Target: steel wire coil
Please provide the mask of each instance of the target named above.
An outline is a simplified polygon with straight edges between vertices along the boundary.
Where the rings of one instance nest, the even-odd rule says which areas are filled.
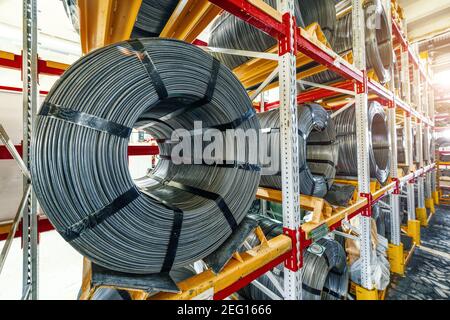
[[[224,154],[224,158],[234,157],[235,164],[230,166],[195,164],[176,165],[168,158],[162,158],[149,176],[133,181],[128,170],[127,151],[130,128],[147,124],[146,130],[158,141],[170,140],[172,131],[179,128],[194,130],[194,120],[202,121],[204,127],[226,127],[259,130],[259,124],[246,91],[230,70],[199,48],[180,41],[157,38],[149,38],[123,42],[93,51],[73,64],[54,85],[46,98],[37,120],[32,157],[32,176],[34,189],[41,205],[54,227],[75,249],[95,263],[106,268],[127,273],[154,273],[184,266],[203,258],[218,248],[247,213],[258,187],[260,175],[258,164],[249,161],[247,149],[230,151]],[[80,125],[60,118],[70,116],[86,121]],[[44,108],[57,109],[57,113],[45,113]],[[163,153],[166,149],[165,144],[159,143]],[[123,128],[114,133],[111,128]],[[103,123],[103,129],[94,127]],[[118,135],[125,132],[129,135]]]
[[[334,37],[336,30],[337,23],[336,10],[336,2],[333,0],[298,0],[300,8],[301,16],[305,27],[313,23],[317,22],[319,25],[326,38],[331,45],[334,43]]]
[[[320,197],[324,197],[332,185],[336,170],[336,165],[338,161],[338,144],[336,140],[336,133],[333,121],[326,110],[319,104],[310,104],[298,105],[298,149],[300,184],[300,193]],[[273,110],[263,113],[257,113],[263,133],[269,131],[266,137],[268,140],[261,140],[260,145],[266,145],[267,152],[260,156],[261,166],[261,186],[278,189],[282,188],[280,157],[280,115],[279,110]],[[268,167],[269,161],[272,165]]]
[[[222,13],[214,22],[211,28],[208,42],[209,46],[214,47],[252,51],[263,52],[277,44],[277,39],[252,26],[243,20],[230,13]],[[214,56],[231,69],[241,65],[249,60],[249,57],[219,53],[214,53]],[[295,1],[295,16],[298,27],[304,25],[302,20],[298,1]],[[273,8],[276,8],[276,0],[262,0]]]
[[[173,12],[178,4],[179,0],[143,0],[137,17],[135,23],[132,34],[132,38],[155,36],[159,36]]]
[[[303,291],[303,300],[345,300],[347,296],[349,281],[349,276],[345,251],[341,244],[334,240],[323,238],[315,242],[323,252],[313,253],[308,250],[304,251],[303,262],[304,260],[303,269],[302,283]],[[282,223],[278,221],[262,216],[252,215],[252,218],[256,219],[264,232],[269,239],[282,233]],[[241,294],[248,299],[257,300],[270,300],[269,296],[259,288],[251,284],[241,290]],[[281,296],[276,287],[266,274],[257,279],[258,282],[279,296]],[[272,270],[274,276],[280,287],[283,287],[283,281],[284,269],[282,263]],[[250,241],[254,245],[258,244],[257,237],[251,236]]]
[[[398,163],[406,163],[406,145],[405,132],[405,128],[397,128],[397,159]]]
[[[376,178],[382,185],[387,181],[390,171],[390,137],[388,131],[386,120],[386,115],[382,106],[376,100],[369,103],[368,118],[369,142],[369,162],[371,178]],[[354,108],[350,108],[337,115],[334,119],[337,136],[339,143],[339,155],[337,169],[337,175],[344,176],[358,176],[358,164],[357,133],[356,131],[357,127]]]
[[[391,77],[391,71],[393,66],[394,60],[392,37],[389,30],[388,18],[382,4],[381,0],[372,0],[364,2],[365,28],[365,36],[366,58],[367,69],[373,68],[378,79],[383,84],[389,81]],[[342,55],[352,50],[353,46],[352,12],[338,19],[333,39],[332,47],[337,53]],[[341,78],[333,71],[325,71],[307,78],[310,81],[320,83],[332,82]]]
[[[308,300],[341,300],[346,299],[348,290],[349,278],[345,250],[339,243],[333,240],[322,238],[315,243],[324,248],[324,252],[320,256],[307,250],[304,254],[303,279],[303,299]]]
[[[142,2],[131,34],[131,38],[150,37],[155,37],[159,36],[179,2],[179,0],[142,0]],[[79,33],[80,29],[79,20],[79,15],[76,0],[62,0],[67,16],[69,17],[75,30]]]

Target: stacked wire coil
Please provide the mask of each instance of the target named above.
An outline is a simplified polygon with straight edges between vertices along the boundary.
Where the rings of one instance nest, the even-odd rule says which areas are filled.
[[[368,124],[369,136],[368,143],[370,172],[371,178],[377,179],[382,185],[387,181],[390,171],[390,139],[386,121],[386,115],[382,106],[377,101],[371,101],[369,105],[368,116]],[[358,176],[357,125],[355,115],[355,108],[352,107],[337,115],[334,119],[337,136],[339,143],[339,155],[337,169],[337,175],[342,176]]]
[[[314,250],[305,250],[303,258],[303,274],[302,278],[303,300],[343,300],[347,299],[349,276],[346,260],[346,254],[342,245],[334,240],[323,238],[311,246],[319,249],[315,253]],[[284,272],[283,265],[281,264],[271,271],[275,277],[270,278],[266,275],[261,276],[257,281],[277,296],[282,297],[282,293],[278,291],[277,287],[283,287],[283,278]],[[250,217],[257,220],[267,238],[269,239],[282,234],[282,223],[278,221],[259,215],[251,215]],[[251,283],[240,292],[247,298],[254,300],[270,300],[269,295]],[[258,240],[255,236],[251,236],[247,241],[253,246],[258,244]],[[276,280],[277,284],[272,283]]]
[[[178,4],[179,0],[143,0],[137,17],[135,23],[132,33],[132,38],[154,36],[159,36],[173,12]]]
[[[338,161],[338,144],[336,140],[336,133],[333,121],[326,110],[321,105],[311,103],[298,106],[298,148],[300,187],[300,193],[320,197],[324,197],[332,185],[336,171],[336,165]],[[263,113],[257,113],[263,133],[267,133],[260,141],[263,150],[268,149],[260,158],[261,163],[261,186],[278,189],[282,189],[280,158],[280,115],[279,110],[273,110]]]
[[[320,254],[311,252],[310,250],[306,250],[304,254],[303,279],[303,300],[345,300],[347,297],[349,278],[348,269],[346,261],[346,254],[344,248],[337,241],[325,238],[322,238],[315,243],[315,245],[321,247],[322,252]]]
[[[142,0],[140,8],[131,34],[131,38],[150,37],[157,37],[161,33],[179,2],[179,0]],[[76,0],[62,0],[67,16],[69,17],[75,30],[79,33],[80,29],[79,20],[79,15]]]
[[[302,19],[305,26],[306,27],[314,23],[318,23],[323,33],[330,44],[334,44],[334,38],[336,31],[337,24],[336,9],[336,4],[335,0],[298,0]]]
[[[214,22],[211,28],[208,42],[209,46],[213,47],[251,51],[259,52],[263,52],[277,45],[277,40],[271,36],[256,28],[232,14],[228,13],[222,13]],[[241,65],[251,59],[245,56],[233,55],[221,53],[215,53],[214,56],[231,69]],[[298,1],[295,1],[295,16],[298,27],[303,25]],[[262,0],[273,8],[276,8],[277,0]]]
[[[42,207],[55,228],[75,249],[95,263],[108,269],[129,273],[155,273],[181,267],[203,258],[215,250],[229,236],[246,214],[251,205],[259,183],[260,173],[257,163],[248,162],[248,150],[224,152],[224,158],[233,157],[235,162],[227,165],[198,163],[175,165],[169,157],[162,157],[153,172],[135,182],[130,176],[127,157],[128,138],[132,127],[143,126],[160,144],[160,150],[165,150],[164,142],[171,142],[173,130],[182,129],[193,135],[194,121],[202,121],[203,128],[216,128],[223,136],[225,128],[234,128],[259,130],[259,124],[246,91],[228,68],[197,47],[180,41],[156,38],[148,38],[119,43],[93,51],[76,62],[66,71],[49,92],[38,116],[34,140],[32,171],[33,186]]]
[[[388,18],[382,4],[381,0],[372,0],[364,2],[365,28],[365,36],[366,58],[367,69],[373,69],[380,83],[385,83],[389,81],[391,77],[391,72],[394,62],[394,57],[392,41],[392,37],[389,28]],[[351,12],[338,19],[337,24],[333,38],[332,46],[334,51],[342,55],[352,50],[353,46],[353,37],[352,14]],[[340,77],[332,71],[324,71],[308,78],[311,82],[324,83],[334,81]]]

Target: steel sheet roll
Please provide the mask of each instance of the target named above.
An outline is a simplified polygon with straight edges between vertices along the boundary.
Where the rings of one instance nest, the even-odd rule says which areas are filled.
[[[364,3],[365,25],[365,35],[366,59],[367,69],[373,68],[378,79],[381,83],[385,83],[389,81],[391,76],[391,71],[393,67],[394,59],[392,37],[389,31],[388,19],[383,7],[381,0],[369,0]],[[337,53],[342,54],[352,50],[353,46],[352,12],[338,19],[333,39],[332,47]],[[325,83],[339,79],[339,76],[329,70],[307,78],[311,81],[321,83]]]
[[[131,273],[154,273],[184,266],[203,258],[216,249],[232,232],[248,212],[259,183],[260,172],[256,162],[249,161],[249,151],[231,149],[222,156],[228,161],[232,155],[235,161],[226,165],[214,164],[174,164],[171,159],[162,156],[155,169],[147,176],[134,182],[130,176],[127,157],[128,138],[132,127],[147,125],[146,130],[159,141],[162,155],[174,129],[184,129],[193,136],[194,121],[202,121],[203,128],[216,127],[223,136],[226,128],[252,129],[259,132],[259,124],[246,91],[230,70],[199,48],[180,41],[157,38],[149,38],[118,43],[95,51],[83,57],[69,68],[53,87],[47,96],[37,119],[32,156],[32,176],[34,189],[41,205],[55,228],[74,248],[97,264],[113,270]]]
[[[338,161],[338,144],[336,140],[336,133],[333,121],[326,110],[319,104],[310,104],[298,105],[298,150],[300,182],[300,193],[320,197],[324,196],[332,185],[336,170],[336,165]],[[266,143],[268,151],[265,156],[272,158],[272,161],[261,156],[261,186],[279,189],[282,187],[280,161],[273,161],[280,158],[280,115],[279,110],[273,110],[258,114],[262,132],[268,132],[266,140],[261,139],[260,144]],[[268,166],[269,162],[274,165]]]
[[[380,183],[384,184],[389,176],[390,170],[390,139],[386,119],[386,115],[382,106],[377,102],[371,101],[369,105],[368,115],[369,145],[369,161],[371,178],[377,179]],[[337,167],[337,175],[346,176],[358,176],[358,167],[357,158],[358,158],[356,124],[354,107],[351,107],[334,118],[335,125],[337,136],[339,143],[339,159]]]
[[[277,40],[249,24],[243,20],[229,13],[222,13],[214,22],[211,28],[208,42],[209,46],[214,47],[261,52],[263,52],[276,45],[277,45]],[[214,56],[231,69],[233,69],[249,60],[249,57],[219,53],[215,53]],[[300,9],[298,1],[295,1],[295,13],[296,21],[298,26],[303,26],[303,22],[301,16]],[[273,8],[276,8],[277,0],[262,0]]]

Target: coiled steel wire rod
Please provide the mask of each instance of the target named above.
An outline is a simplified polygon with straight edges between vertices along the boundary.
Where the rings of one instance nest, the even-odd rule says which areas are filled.
[[[367,69],[373,68],[378,79],[381,83],[385,83],[389,81],[391,76],[391,71],[393,67],[394,61],[392,38],[389,28],[388,18],[382,4],[381,0],[369,0],[364,3],[365,25],[365,37],[366,57]],[[335,51],[342,55],[352,50],[353,46],[352,12],[338,19],[333,38],[332,46]],[[341,78],[332,71],[324,71],[308,78],[309,82],[324,83],[334,81]]]
[[[336,132],[334,127],[334,123],[325,109],[319,105],[310,103],[298,106],[299,163],[300,173],[300,193],[320,197],[324,196],[332,185],[336,170],[336,166],[338,162],[338,144],[336,140]],[[261,157],[261,162],[262,172],[260,185],[266,187],[281,189],[280,158],[279,150],[280,138],[280,119],[278,110],[274,110],[262,113],[258,113],[258,117],[261,125],[261,130],[268,133],[267,140],[261,140],[260,145],[266,143],[268,152]],[[271,156],[271,160],[266,158]]]
[[[390,140],[386,120],[386,115],[382,106],[378,102],[372,101],[369,104],[368,116],[369,144],[369,156],[371,177],[377,179],[380,183],[384,184],[389,176],[390,170]],[[337,137],[339,144],[339,158],[337,168],[337,175],[346,176],[357,176],[357,161],[358,157],[357,152],[357,142],[355,112],[354,108],[349,108],[334,118]]]
[[[265,51],[277,44],[277,40],[230,13],[222,13],[214,22],[211,28],[208,43],[209,46],[222,48],[261,52]],[[221,53],[214,53],[214,56],[231,69],[233,69],[249,60],[249,57],[233,55]],[[303,26],[298,3],[296,0],[295,5],[295,14],[297,25]],[[262,0],[274,8],[276,8],[276,0]]]
[[[334,240],[323,238],[314,243],[315,250],[305,250],[303,258],[303,274],[302,278],[303,300],[345,300],[347,296],[349,281],[349,277],[345,251],[341,244]],[[267,238],[272,238],[282,233],[282,223],[278,221],[259,215],[250,215],[252,218],[257,220]],[[240,291],[244,296],[250,299],[257,300],[270,300],[270,297],[259,288],[252,284]],[[276,286],[271,280],[268,275],[262,275],[257,281],[280,297],[281,295]],[[283,265],[281,264],[272,270],[275,280],[278,281],[278,287],[283,287]],[[253,246],[258,244],[258,239],[254,236],[250,236],[248,242]]]
[[[195,121],[202,121],[203,128],[217,128],[224,135],[224,130],[234,128],[259,130],[259,124],[246,91],[228,68],[197,47],[180,41],[156,38],[122,42],[99,49],[81,58],[66,71],[49,92],[38,117],[34,140],[32,172],[33,185],[41,205],[55,228],[75,249],[95,263],[109,269],[131,273],[156,273],[184,266],[203,258],[216,249],[232,232],[247,213],[252,202],[259,182],[260,172],[256,162],[249,162],[249,152],[246,148],[225,152],[223,158],[235,161],[220,165],[220,158],[210,166],[204,163],[175,165],[166,152],[174,129],[185,129],[192,134]],[[127,158],[128,138],[132,127],[143,126],[160,144],[162,156],[155,169],[147,176],[135,181],[130,177]]]

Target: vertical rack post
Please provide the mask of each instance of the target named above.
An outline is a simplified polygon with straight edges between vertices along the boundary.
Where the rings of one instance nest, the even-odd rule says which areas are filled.
[[[417,202],[416,215],[421,224],[421,225],[425,225],[427,220],[426,213],[425,205],[424,188],[424,179],[422,175],[417,178]],[[420,69],[419,71],[418,66],[414,66],[413,71],[414,86],[415,90],[414,97],[414,103],[419,113],[423,114],[422,94]],[[416,149],[417,151],[419,168],[424,168],[423,145],[423,121],[417,118],[416,143]]]
[[[402,45],[401,52],[401,64],[402,92],[403,98],[410,107],[411,105],[411,95],[410,72],[408,48]],[[408,167],[408,173],[414,172],[414,162],[413,147],[412,124],[411,113],[404,111],[404,122],[406,146],[405,155],[405,160]],[[413,237],[416,225],[415,204],[414,184],[414,180],[407,181],[407,200],[408,222],[408,234]]]
[[[391,177],[398,180],[397,136],[396,121],[395,86],[394,71],[392,68],[391,72],[390,89],[393,93],[392,101],[389,103],[388,114],[388,121],[391,144],[391,158],[390,167]],[[399,196],[400,190],[398,190],[399,186],[397,183],[396,190],[390,195],[391,217],[391,239],[388,239],[393,245],[398,246],[400,245],[400,213]],[[389,31],[392,35],[391,3],[391,0],[385,1],[385,10],[388,16]]]
[[[282,14],[283,18],[283,22],[286,27],[286,36],[279,39],[279,54],[280,58],[279,62],[280,124],[281,171],[282,175],[282,189],[283,231],[293,239],[293,256],[289,262],[285,263],[284,276],[284,298],[290,300],[302,300],[301,283],[301,278],[300,225],[301,221],[300,212],[299,171],[298,146],[298,124],[296,100],[297,93],[296,78],[296,31],[294,11],[294,0],[278,0],[278,9]]]
[[[430,213],[434,213],[434,204],[432,196],[432,191],[431,180],[432,176],[431,171],[427,171],[425,178],[425,208],[429,209]],[[424,130],[424,161],[427,166],[431,164],[431,154],[430,127],[427,123]],[[429,90],[430,88],[427,80],[425,78],[424,85],[424,100],[423,102],[424,110],[423,114],[428,121],[430,118],[430,107],[431,107],[429,98],[430,96]],[[427,67],[427,76],[428,74],[428,65]]]
[[[29,171],[30,167],[30,157],[32,136],[35,123],[35,118],[37,107],[38,92],[37,87],[37,0],[23,0],[23,62],[22,67],[23,89],[23,159]],[[33,192],[31,192],[23,213],[23,232],[22,236],[23,240],[23,299],[38,299],[38,249],[37,210],[36,211],[37,204],[35,196]],[[24,193],[32,182],[28,179],[24,178],[23,185]]]
[[[369,151],[368,146],[369,142],[368,121],[368,99],[365,44],[365,22],[364,13],[361,0],[352,0],[353,55],[355,67],[363,72],[363,82],[356,85],[355,108],[355,115],[357,139],[358,161],[358,186],[360,195],[367,198],[368,202],[367,207],[362,213],[360,217],[361,233],[360,242],[362,264],[361,275],[361,286],[367,290],[373,290],[373,283],[371,277],[371,207],[370,178],[369,161],[368,157]]]

